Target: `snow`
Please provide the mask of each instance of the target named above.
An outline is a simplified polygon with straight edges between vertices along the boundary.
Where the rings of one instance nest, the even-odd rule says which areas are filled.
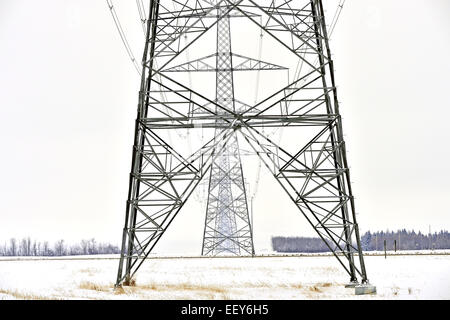
[[[118,265],[117,255],[62,257],[53,258],[23,257],[18,258],[4,257],[0,259],[0,299],[450,299],[450,255],[448,251],[416,253],[412,252],[402,252],[384,257],[384,252],[366,254],[365,260],[370,282],[377,286],[377,295],[354,296],[354,290],[343,287],[350,279],[334,257],[327,255],[272,256],[240,258],[152,258],[145,262],[136,277],[136,286],[114,291],[113,287]]]

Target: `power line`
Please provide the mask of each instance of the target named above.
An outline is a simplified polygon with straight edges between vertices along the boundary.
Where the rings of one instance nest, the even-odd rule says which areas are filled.
[[[339,3],[334,16],[330,25],[330,29],[329,36],[330,38],[332,34],[339,18],[343,8],[344,4],[345,4],[345,0],[340,0],[340,3]]]
[[[139,75],[141,75],[141,68],[138,64],[136,60],[129,44],[122,27],[120,23],[119,19],[114,6],[112,2],[112,0],[106,0],[108,6],[119,34],[124,45],[128,55],[132,62],[135,68]]]
[[[136,0],[136,4],[138,9],[140,19],[144,35],[145,37],[146,33],[146,28],[147,18],[145,8],[143,3],[142,0]]]

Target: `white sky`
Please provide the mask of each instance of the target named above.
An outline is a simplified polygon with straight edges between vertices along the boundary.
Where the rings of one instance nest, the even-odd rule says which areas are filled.
[[[105,1],[0,0],[0,142],[2,153],[0,160],[0,242],[12,237],[32,236],[32,238],[54,240],[61,238],[73,241],[88,237],[119,244],[123,225],[139,79],[122,46]],[[430,224],[433,231],[450,228],[450,211],[448,207],[450,193],[449,142],[448,118],[450,114],[449,80],[450,22],[450,0],[418,1],[396,0],[347,0],[331,43],[346,141],[359,223],[363,232],[369,230],[408,228],[427,232]],[[255,236],[257,248],[266,249],[271,235],[310,235],[301,216],[290,216],[284,203],[278,204],[275,198],[255,206]],[[199,251],[204,212],[185,212],[174,224],[161,249],[174,248]],[[142,39],[135,1],[116,0],[119,15],[138,59],[141,55]],[[183,224],[187,221],[196,226],[188,231]],[[270,177],[263,177],[261,183],[273,183]],[[329,10],[334,11],[334,1]]]

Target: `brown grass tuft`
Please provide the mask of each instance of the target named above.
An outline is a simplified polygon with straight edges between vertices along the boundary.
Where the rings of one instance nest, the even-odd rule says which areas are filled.
[[[323,292],[316,286],[310,286],[308,289],[313,292]]]
[[[400,288],[396,286],[392,288],[393,295],[397,296],[399,293]]]
[[[304,286],[300,283],[294,283],[296,284],[291,284],[290,287],[296,289],[302,289],[303,287]]]
[[[103,285],[101,285],[91,282],[88,281],[84,281],[79,284],[79,288],[81,289],[98,291],[103,292],[108,292],[110,291],[108,287]]]
[[[331,287],[332,285],[332,283],[326,282],[327,283],[322,283],[318,285],[321,287]]]
[[[152,284],[148,284],[141,286],[140,287],[140,288],[150,290],[156,290],[161,289],[154,283],[150,283]]]
[[[125,280],[123,283],[123,285],[131,287],[135,287],[136,286],[136,282],[135,278],[131,278],[133,279]]]
[[[114,290],[114,294],[118,295],[122,294],[126,294],[126,293],[122,286],[118,286],[120,287],[116,287]]]

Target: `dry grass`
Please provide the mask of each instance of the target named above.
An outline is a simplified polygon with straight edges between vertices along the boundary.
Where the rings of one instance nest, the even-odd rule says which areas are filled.
[[[136,288],[147,290],[162,291],[170,290],[179,291],[206,291],[212,293],[225,293],[227,290],[222,287],[214,285],[207,285],[197,284],[186,282],[182,283],[174,284],[171,283],[161,284],[154,283],[143,285]]]
[[[264,281],[250,282],[247,281],[241,284],[243,285],[240,286],[247,288],[272,288],[273,286],[271,283],[265,282]]]
[[[81,289],[98,291],[101,292],[109,292],[110,290],[110,288],[108,286],[102,285],[87,281],[84,281],[80,283],[78,287]]]
[[[223,293],[220,299],[223,300],[231,300],[232,299],[230,295],[224,293],[224,295]]]
[[[127,281],[127,280],[124,281],[124,285],[132,287],[135,287],[136,285],[136,279],[134,278],[131,279]]]
[[[291,284],[290,283],[289,288],[298,289],[302,289],[304,288],[303,284],[299,283],[294,283],[296,284]]]
[[[318,284],[318,286],[323,287],[331,287],[332,285],[332,283],[326,282],[327,283],[322,283]]]
[[[323,291],[321,290],[316,286],[310,286],[309,288],[308,286],[308,290],[313,292],[317,292],[319,293]]]
[[[88,268],[84,268],[76,271],[73,271],[74,274],[80,273],[84,275],[87,275],[91,277],[95,276],[99,271],[98,269]]]
[[[150,291],[155,293],[170,292],[181,292],[190,293],[197,296],[204,296],[205,299],[221,299],[225,300],[230,299],[230,292],[234,289],[238,290],[241,289],[276,289],[279,287],[294,289],[302,289],[306,294],[315,293],[322,293],[324,288],[328,288],[333,286],[333,284],[329,282],[318,283],[313,285],[306,285],[301,283],[289,284],[273,284],[261,281],[253,282],[247,282],[249,281],[238,284],[238,286],[230,286],[226,287],[216,284],[205,284],[188,282],[176,283],[148,283],[137,286],[124,286],[126,287],[116,289],[116,294],[145,294],[145,291]]]
[[[194,296],[197,298],[208,299],[221,299],[226,300],[230,299],[228,290],[222,287],[215,285],[208,285],[196,284],[188,282],[182,283],[150,283],[137,286],[125,286],[116,288],[113,292],[117,295],[127,294],[138,295],[149,299],[154,298],[155,293],[159,297],[160,297],[168,293],[171,299],[186,299],[185,295]],[[171,296],[172,293],[176,293],[182,292],[182,296]]]
[[[326,282],[322,283],[318,283],[312,286],[309,286],[305,288],[310,291],[321,292],[320,288],[325,288],[332,287],[333,285],[333,284],[329,282]],[[284,287],[296,289],[304,289],[305,287],[305,285],[301,283],[294,283],[292,284],[284,285]]]
[[[20,292],[16,290],[10,290],[0,289],[0,293],[2,294],[6,294],[12,296],[17,299],[22,300],[57,300],[56,298],[48,296],[37,295],[29,293],[21,292]]]
[[[397,296],[399,294],[400,288],[396,286],[395,285],[392,289],[392,292],[394,296]]]
[[[124,291],[123,287],[119,286],[120,287],[116,287],[114,290],[114,294],[118,295],[125,294],[126,294],[125,289]]]

